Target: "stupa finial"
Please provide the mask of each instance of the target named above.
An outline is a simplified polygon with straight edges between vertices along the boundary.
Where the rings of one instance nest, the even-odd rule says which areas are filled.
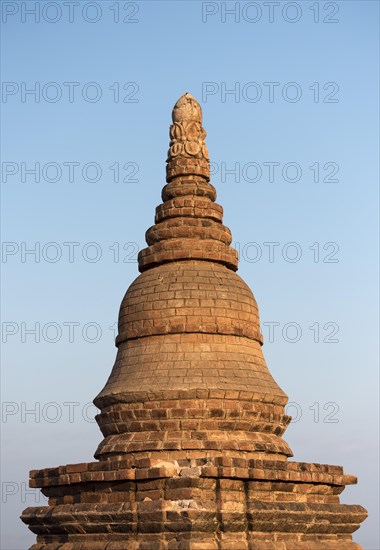
[[[192,121],[198,122],[202,124],[202,110],[200,105],[198,102],[190,93],[187,92],[179,98],[174,107],[172,113],[172,117],[173,123],[177,122]]]
[[[210,181],[210,166],[208,153],[205,141],[206,136],[206,132],[202,126],[202,111],[199,103],[191,94],[186,93],[179,98],[174,107],[172,113],[172,117],[173,123],[170,127],[170,147],[168,152],[167,165],[167,182],[180,177],[197,177],[207,181]]]

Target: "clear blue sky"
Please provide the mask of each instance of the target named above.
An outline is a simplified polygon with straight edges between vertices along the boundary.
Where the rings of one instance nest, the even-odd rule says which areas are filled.
[[[267,364],[292,404],[287,411],[297,418],[284,434],[298,460],[344,465],[346,472],[359,476],[359,485],[345,489],[343,502],[364,504],[371,515],[355,536],[366,550],[378,550],[378,452],[376,440],[378,415],[377,307],[378,247],[378,2],[372,1],[273,3],[273,12],[262,2],[239,2],[235,13],[226,13],[236,2],[113,2],[82,2],[78,5],[52,2],[2,2],[3,128],[7,135],[2,147],[3,330],[2,505],[3,519],[1,549],[22,550],[35,539],[18,519],[23,507],[35,505],[36,493],[24,494],[30,469],[90,461],[101,436],[88,405],[105,383],[114,361],[113,330],[122,296],[137,274],[136,250],[144,246],[144,232],[151,224],[165,178],[165,166],[171,110],[178,97],[187,90],[201,101],[218,198],[241,255],[239,273],[251,287],[259,303]],[[25,252],[38,246],[37,256]],[[36,174],[27,172],[38,163]],[[26,13],[35,6],[39,14]]]

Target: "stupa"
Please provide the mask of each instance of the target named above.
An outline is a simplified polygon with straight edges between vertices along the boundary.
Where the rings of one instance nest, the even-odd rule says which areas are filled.
[[[368,513],[362,506],[341,504],[339,497],[345,486],[356,483],[356,477],[344,473],[342,467],[291,461],[292,451],[282,437],[291,419],[285,412],[287,397],[270,374],[263,355],[258,307],[250,289],[236,273],[238,264],[237,252],[231,246],[231,231],[222,224],[223,210],[215,201],[217,192],[210,182],[209,162],[200,104],[189,94],[184,94],[174,106],[167,163],[167,182],[162,191],[162,203],[156,208],[155,223],[146,233],[147,248],[141,251],[138,257],[140,274],[129,288],[121,304],[116,344],[118,351],[112,372],[104,388],[93,401],[100,410],[97,420],[104,437],[95,454],[96,461],[31,471],[30,486],[41,490],[49,498],[48,506],[26,508],[21,518],[38,537],[31,550],[348,550],[361,549],[351,538]]]

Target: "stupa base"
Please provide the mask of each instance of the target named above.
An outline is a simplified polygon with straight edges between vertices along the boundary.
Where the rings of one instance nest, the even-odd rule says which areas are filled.
[[[276,550],[362,550],[361,546],[346,538],[341,537],[333,539],[321,537],[317,540],[313,537],[304,536],[297,541],[293,538],[286,540],[269,538],[266,536],[260,537],[261,533],[250,536],[243,534],[221,534],[216,541],[216,534],[210,537],[203,533],[187,533],[175,534],[165,533],[163,534],[141,534],[134,537],[123,535],[109,543],[109,539],[101,542],[97,536],[78,536],[74,542],[65,542],[39,543],[32,546],[29,550],[165,550]]]
[[[49,506],[27,508],[21,518],[37,536],[37,542],[30,550],[274,550],[360,550],[360,546],[352,541],[352,534],[368,514],[362,506],[340,504],[339,495],[347,484],[357,483],[354,476],[344,475],[342,467],[257,458],[253,458],[253,453],[247,453],[246,457],[226,456],[185,456],[189,453],[179,451],[175,453],[151,453],[151,457],[127,456],[105,461],[65,466],[31,472],[31,486],[41,488],[44,495],[49,497]]]

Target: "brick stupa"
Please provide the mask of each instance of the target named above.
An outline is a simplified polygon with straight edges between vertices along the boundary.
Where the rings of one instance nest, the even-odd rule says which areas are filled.
[[[21,518],[38,537],[31,550],[297,550],[357,550],[362,547],[352,541],[352,534],[368,514],[362,506],[341,504],[339,497],[345,486],[356,483],[355,476],[344,474],[342,467],[289,461],[292,451],[282,437],[291,419],[285,413],[286,395],[271,376],[263,357],[258,308],[251,290],[237,274],[238,254],[231,246],[231,232],[222,223],[223,209],[215,203],[216,193],[210,182],[209,161],[200,105],[190,94],[184,94],[174,106],[167,165],[167,182],[162,191],[163,203],[156,208],[155,224],[146,233],[147,247],[139,253],[139,276],[128,289],[120,307],[116,361],[107,383],[94,402],[100,410],[97,420],[104,437],[94,455],[98,461],[31,471],[30,486],[40,489],[49,499],[48,506],[26,508]]]

